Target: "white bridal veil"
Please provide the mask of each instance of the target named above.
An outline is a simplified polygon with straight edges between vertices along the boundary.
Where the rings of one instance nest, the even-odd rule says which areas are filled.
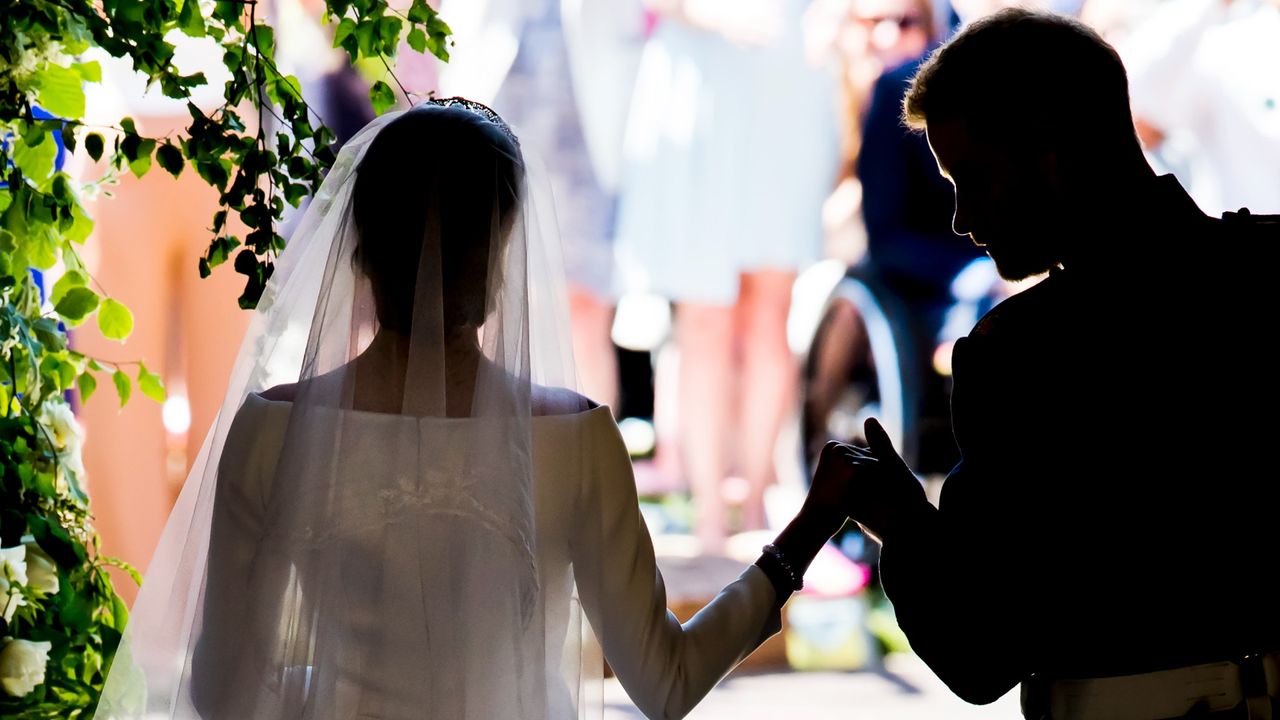
[[[581,675],[575,607],[566,639],[546,638],[546,609],[538,569],[531,482],[532,418],[587,409],[576,392],[559,243],[548,192],[509,128],[486,107],[454,98],[382,116],[347,143],[279,260],[241,347],[224,403],[160,539],[97,711],[97,718],[544,718],[582,710],[577,697]]]

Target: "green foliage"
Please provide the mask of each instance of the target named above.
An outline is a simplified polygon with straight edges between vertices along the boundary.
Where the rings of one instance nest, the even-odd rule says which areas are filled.
[[[0,691],[0,716],[7,718],[59,718],[80,716],[96,703],[110,659],[118,643],[127,615],[105,571],[105,558],[99,557],[84,492],[80,432],[64,395],[78,387],[83,397],[93,393],[92,360],[68,348],[65,326],[74,317],[84,318],[100,300],[84,283],[87,278],[77,270],[66,273],[53,290],[59,297],[51,316],[40,314],[39,291],[31,276],[20,267],[0,279],[4,303],[0,307],[0,511],[0,546],[8,554],[25,552],[29,582],[0,587],[0,605],[16,606],[7,622],[0,613],[0,636],[50,643],[51,649],[43,683],[20,699]],[[32,569],[36,556],[47,557],[56,575],[54,589],[38,586]],[[0,573],[13,570],[0,559]]]
[[[111,339],[123,341],[131,334],[133,327],[133,317],[131,311],[124,305],[113,299],[106,299],[98,311],[98,326],[104,337]]]
[[[210,241],[197,270],[205,277],[227,263],[246,279],[240,307],[255,307],[285,241],[275,230],[287,204],[296,207],[315,191],[334,160],[333,135],[306,106],[298,78],[282,73],[275,63],[275,32],[257,16],[257,2],[240,0],[11,0],[4,5],[0,38],[0,550],[48,560],[56,570],[56,585],[18,582],[0,559],[0,604],[15,603],[10,619],[0,611],[0,637],[51,643],[45,681],[21,698],[0,690],[0,718],[70,718],[91,716],[128,615],[104,569],[124,563],[99,555],[84,491],[79,432],[67,400],[74,391],[87,403],[107,373],[123,406],[137,389],[151,401],[165,400],[162,379],[140,362],[110,363],[87,357],[68,346],[67,329],[94,319],[103,336],[123,342],[133,330],[133,314],[89,276],[78,250],[94,228],[82,198],[126,172],[141,177],[157,166],[175,177],[190,171],[219,192],[219,207],[210,225]],[[335,43],[355,61],[390,63],[403,38],[412,49],[447,59],[450,30],[425,0],[414,0],[406,13],[391,8],[382,0],[326,0],[325,20],[335,28]],[[128,61],[168,98],[186,99],[191,123],[172,137],[147,137],[128,117],[111,126],[85,125],[85,83],[101,82],[102,68],[80,58],[92,47]],[[184,75],[173,64],[172,32],[218,41],[231,78],[224,88],[225,104],[209,112],[190,102],[191,90],[207,82],[201,73]],[[83,153],[100,175],[83,185],[60,168],[59,142],[67,153]],[[371,87],[370,98],[379,113],[397,104],[392,86],[382,80]],[[44,299],[29,270],[51,271],[57,280]],[[255,122],[245,122],[243,111],[256,113]],[[37,107],[56,117],[42,119]]]

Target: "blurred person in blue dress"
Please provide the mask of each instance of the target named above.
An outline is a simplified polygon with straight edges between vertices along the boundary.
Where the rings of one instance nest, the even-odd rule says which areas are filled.
[[[747,530],[765,526],[763,491],[774,479],[774,451],[781,422],[794,394],[796,367],[785,337],[791,290],[797,272],[818,259],[822,245],[821,205],[834,184],[837,155],[832,76],[807,60],[802,22],[809,0],[649,0],[656,24],[643,50],[627,130],[617,249],[623,291],[658,295],[675,303],[679,357],[678,420],[684,472],[694,496],[697,533],[708,550],[721,546],[729,527],[723,492],[726,478],[736,474],[747,481],[740,526]]]

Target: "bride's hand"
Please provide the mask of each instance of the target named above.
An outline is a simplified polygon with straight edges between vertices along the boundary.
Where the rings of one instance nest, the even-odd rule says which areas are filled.
[[[825,447],[808,494],[799,512],[775,540],[774,545],[802,576],[822,546],[843,526],[847,519],[846,512],[850,474],[842,452],[843,445],[832,442]]]
[[[852,492],[853,474],[846,457],[849,447],[833,441],[827,443],[819,455],[819,461],[812,478],[810,488],[801,510],[801,516],[807,517],[809,522],[827,532],[828,538],[839,530],[847,520]]]

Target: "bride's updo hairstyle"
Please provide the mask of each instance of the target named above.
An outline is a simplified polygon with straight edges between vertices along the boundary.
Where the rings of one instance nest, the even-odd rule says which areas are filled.
[[[376,136],[359,165],[353,193],[353,214],[357,238],[352,262],[371,282],[379,324],[385,329],[407,335],[412,331],[418,280],[439,274],[443,299],[442,315],[445,331],[480,327],[485,319],[501,278],[494,272],[494,287],[489,287],[490,270],[499,268],[520,200],[523,169],[519,146],[504,122],[485,107],[458,99],[421,104],[387,125]]]

